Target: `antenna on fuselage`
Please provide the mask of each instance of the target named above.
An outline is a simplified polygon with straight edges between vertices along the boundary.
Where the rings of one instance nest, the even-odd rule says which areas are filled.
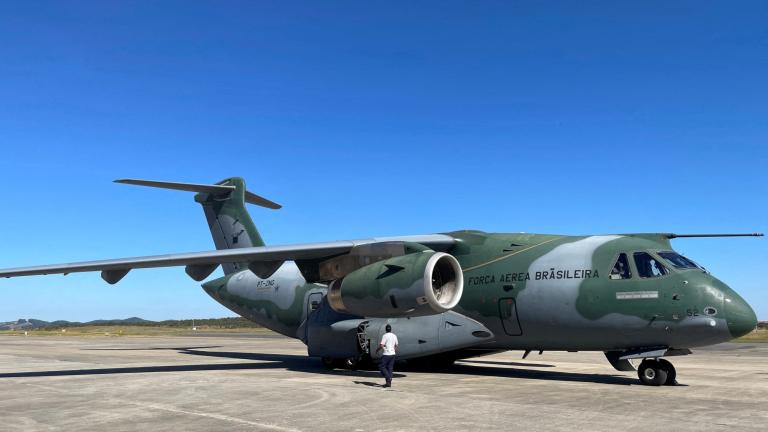
[[[680,238],[694,238],[717,237],[761,237],[765,235],[762,233],[725,233],[713,234],[709,233],[697,234],[678,234],[670,233],[665,236],[669,239]]]

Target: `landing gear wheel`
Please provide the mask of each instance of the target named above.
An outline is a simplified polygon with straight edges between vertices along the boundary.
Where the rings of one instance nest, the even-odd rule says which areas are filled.
[[[330,370],[334,369],[338,366],[338,362],[336,359],[329,357],[323,357],[322,356],[321,361],[324,367]]]
[[[454,364],[456,360],[455,358],[449,357],[438,357],[433,363],[435,368],[440,369],[447,369],[451,368]]]
[[[344,360],[344,367],[350,370],[357,370],[360,362],[360,358],[358,357],[351,357]]]
[[[659,359],[658,362],[661,367],[667,372],[667,378],[663,385],[677,385],[676,376],[676,371],[673,365],[668,361],[664,359]]]
[[[660,386],[666,383],[668,375],[668,373],[664,366],[658,360],[643,360],[638,369],[638,376],[641,382],[645,385],[656,386]]]

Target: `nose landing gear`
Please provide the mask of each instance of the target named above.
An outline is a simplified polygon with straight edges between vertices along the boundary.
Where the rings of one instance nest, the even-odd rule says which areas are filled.
[[[645,385],[655,386],[668,385],[674,385],[677,383],[676,378],[676,371],[673,365],[668,361],[664,359],[644,359],[638,367],[638,376],[641,382]]]

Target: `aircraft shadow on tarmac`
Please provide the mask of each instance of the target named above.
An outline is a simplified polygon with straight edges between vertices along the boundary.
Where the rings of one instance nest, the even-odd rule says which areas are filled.
[[[213,351],[207,350],[215,347],[185,347],[130,349],[96,349],[121,351],[136,350],[173,350],[185,355],[232,359],[249,360],[244,363],[227,363],[123,367],[0,373],[0,379],[6,378],[95,375],[144,373],[209,371],[222,370],[241,370],[284,369],[297,372],[317,374],[345,375],[361,378],[380,378],[379,372],[372,370],[330,370],[323,367],[319,361],[313,360],[304,355],[259,353]],[[449,368],[441,369],[438,373],[447,374],[488,376],[503,378],[532,379],[550,381],[589,382],[603,384],[626,385],[637,384],[637,380],[632,377],[617,375],[564,372],[492,366],[494,365],[515,366],[530,368],[551,368],[555,366],[536,363],[525,363],[467,360],[460,362]],[[423,371],[423,369],[410,368],[406,365],[398,364],[400,372]],[[402,378],[408,376],[396,371],[394,378]],[[373,384],[361,381],[356,383],[368,385]]]
[[[551,368],[555,367],[554,365],[541,363],[512,362],[489,361],[485,360],[472,360],[467,359],[463,360],[459,360],[463,363],[482,364],[494,365],[515,366],[523,367],[542,368]]]

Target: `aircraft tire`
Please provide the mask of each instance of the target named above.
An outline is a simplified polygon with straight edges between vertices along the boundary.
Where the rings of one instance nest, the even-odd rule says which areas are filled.
[[[407,360],[409,366],[417,370],[432,371],[448,369],[454,365],[456,359],[452,357],[438,354],[439,355],[434,355]]]
[[[323,357],[322,356],[321,361],[324,367],[330,370],[337,368],[339,364],[339,360],[329,357]]]
[[[357,370],[360,362],[360,358],[358,357],[352,357],[344,359],[343,363],[345,368],[351,370]]]
[[[640,365],[638,369],[638,376],[642,384],[652,386],[662,386],[667,380],[668,372],[657,360],[644,360]]]
[[[663,359],[659,359],[658,362],[663,369],[667,372],[667,378],[663,385],[677,385],[676,376],[676,370],[674,366],[667,360]]]
[[[435,363],[436,368],[441,369],[448,369],[452,367],[455,363],[456,359],[451,357],[445,357],[438,359]]]

